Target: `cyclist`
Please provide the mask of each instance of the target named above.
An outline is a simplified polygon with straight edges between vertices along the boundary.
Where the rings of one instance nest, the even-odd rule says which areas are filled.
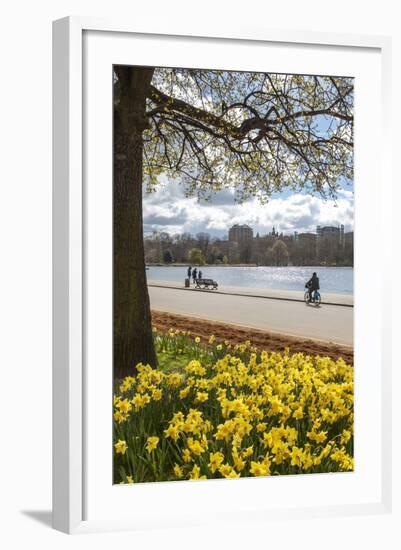
[[[318,277],[316,272],[314,272],[311,278],[305,285],[305,288],[308,288],[309,298],[308,302],[311,303],[312,301],[312,296],[315,291],[320,289],[319,281],[319,277]]]

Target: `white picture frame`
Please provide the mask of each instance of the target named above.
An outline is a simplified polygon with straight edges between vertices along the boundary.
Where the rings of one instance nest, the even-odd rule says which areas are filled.
[[[86,54],[84,36],[87,32],[109,34],[109,40],[116,36],[175,37],[188,41],[213,41],[283,44],[308,48],[327,46],[355,52],[359,49],[375,52],[380,58],[381,73],[380,92],[380,179],[382,196],[391,196],[391,180],[388,151],[390,116],[390,65],[391,43],[389,38],[381,37],[256,29],[227,29],[221,30],[188,28],[149,28],[145,25],[77,17],[69,17],[54,22],[53,45],[53,313],[53,524],[56,529],[69,533],[103,530],[144,528],[155,522],[145,508],[142,518],[111,518],[101,515],[95,519],[85,519],[87,500],[85,489],[88,467],[84,458],[90,426],[86,396],[87,372],[85,304],[87,285],[85,266],[88,261],[86,233],[84,175],[85,177],[84,157],[87,152],[83,137],[85,113],[83,59]],[[378,349],[380,348],[377,385],[371,384],[369,391],[375,392],[380,410],[380,455],[377,466],[380,470],[380,498],[359,502],[346,502],[323,506],[299,505],[290,509],[283,507],[271,512],[271,517],[311,517],[322,513],[334,516],[371,513],[385,513],[391,511],[391,399],[391,368],[389,319],[382,315],[380,319],[380,335],[376,335]],[[165,498],[180,485],[187,491],[199,492],[197,498],[202,499],[206,490],[203,482],[194,484],[190,490],[187,484],[152,484],[151,493],[162,492]],[[384,278],[389,260],[389,251],[385,248],[380,275],[380,289],[389,288],[389,281]],[[177,525],[189,525],[196,520],[189,515],[177,521]],[[168,526],[171,519],[167,517],[154,525]],[[377,215],[383,219],[386,214],[383,204]],[[266,519],[261,508],[257,519],[262,522]],[[254,487],[263,480],[250,480]],[[222,491],[223,484],[217,483],[217,490]],[[207,481],[207,492],[213,486]],[[144,502],[150,497],[143,494]]]

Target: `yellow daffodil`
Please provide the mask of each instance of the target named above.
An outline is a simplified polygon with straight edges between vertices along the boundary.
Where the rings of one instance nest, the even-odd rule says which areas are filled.
[[[183,450],[182,455],[183,461],[186,463],[188,463],[192,461],[192,456],[190,450],[186,448],[186,449]]]
[[[228,464],[222,464],[219,469],[219,471],[222,476],[226,478],[236,478],[240,477],[240,474],[236,472],[232,466]]]
[[[199,456],[205,452],[205,448],[204,448],[199,440],[196,440],[192,438],[188,438],[188,448],[190,449],[191,453],[197,456]]]
[[[147,442],[146,449],[148,453],[150,453],[155,450],[159,442],[159,437],[155,436],[151,436],[147,438]]]
[[[154,389],[152,392],[152,398],[154,401],[158,401],[161,400],[162,396],[162,390],[160,389]]]
[[[243,450],[242,453],[241,452],[243,458],[248,458],[253,455],[254,450],[252,445]]]
[[[176,463],[173,470],[174,471],[174,475],[178,478],[182,478],[183,476],[183,469]]]
[[[327,432],[319,431],[321,432],[308,431],[307,433],[307,437],[311,440],[316,442],[317,443],[322,443],[326,440],[327,436]]]
[[[302,464],[302,450],[297,447],[294,446],[290,454],[291,458],[291,465],[294,466],[301,466]]]
[[[125,440],[118,440],[116,444],[114,445],[116,453],[124,455],[126,452],[128,448],[128,446]]]
[[[129,415],[123,414],[119,411],[115,411],[113,415],[114,420],[118,423],[121,424],[121,423],[126,421]]]
[[[122,414],[127,413],[131,411],[132,410],[132,406],[128,399],[122,399],[124,400],[119,400],[119,401],[116,406],[116,407]]]
[[[302,419],[303,417],[303,411],[301,407],[298,407],[293,413],[293,417],[298,420]]]
[[[179,426],[178,426],[174,424],[170,424],[168,428],[165,430],[164,431],[166,438],[170,438],[174,440],[175,441],[177,441],[179,437]]]
[[[208,393],[206,392],[197,392],[196,395],[196,401],[203,402],[207,401],[209,397]]]
[[[259,462],[251,461],[250,472],[253,476],[265,476],[270,475],[270,470],[268,465],[263,463],[264,462]]]
[[[214,452],[216,453],[210,453],[209,459],[209,463],[208,465],[212,473],[214,473],[218,470],[220,466],[224,461],[224,457],[223,453],[219,452]]]
[[[198,465],[194,465],[194,466],[191,472],[190,471],[190,475],[189,479],[192,480],[196,480],[207,479],[206,475],[200,475],[200,468]]]
[[[180,399],[185,399],[189,394],[191,390],[191,388],[192,387],[188,386],[181,390],[180,389],[179,395]]]
[[[341,434],[341,442],[344,446],[350,440],[352,435],[351,432],[345,429],[344,429]]]

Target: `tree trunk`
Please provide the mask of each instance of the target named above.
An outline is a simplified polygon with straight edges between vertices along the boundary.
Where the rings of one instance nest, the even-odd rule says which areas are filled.
[[[143,132],[147,125],[145,117],[146,94],[153,73],[153,69],[130,67],[117,67],[116,72],[119,78],[119,100],[114,109],[114,169],[113,202],[113,350],[114,376],[119,378],[134,374],[136,365],[140,362],[156,366],[157,362],[152,333],[150,305],[146,279],[143,236],[142,196]]]

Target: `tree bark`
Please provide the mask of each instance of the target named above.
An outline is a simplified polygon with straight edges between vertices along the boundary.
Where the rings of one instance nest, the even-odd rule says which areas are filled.
[[[119,99],[115,98],[114,117],[113,232],[113,352],[114,376],[119,378],[134,374],[136,365],[140,362],[156,366],[157,362],[152,332],[150,304],[146,278],[143,236],[142,194],[143,174],[143,132],[147,125],[147,120],[145,116],[146,97],[153,73],[153,69],[137,67],[116,67],[116,72],[119,78]]]

